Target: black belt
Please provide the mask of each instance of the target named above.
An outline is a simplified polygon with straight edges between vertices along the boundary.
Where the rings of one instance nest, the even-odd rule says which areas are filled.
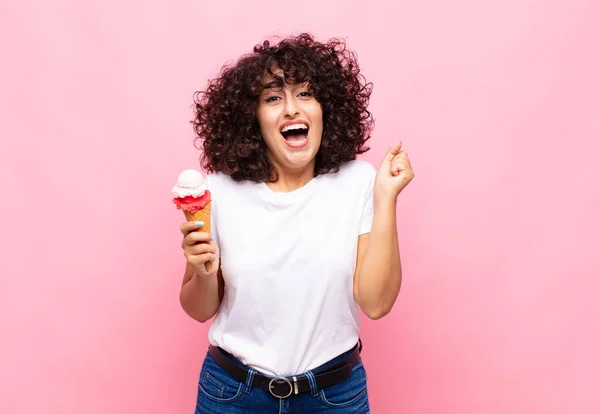
[[[251,385],[268,391],[274,396],[278,398],[286,398],[293,394],[297,394],[311,391],[309,380],[307,376],[303,374],[297,376],[287,377],[271,377],[263,375],[259,373],[255,373]],[[316,382],[317,389],[323,389],[337,384],[342,382],[350,377],[352,373],[352,369],[360,360],[360,352],[363,346],[359,343],[353,349],[351,353],[342,360],[334,365],[314,375]],[[211,356],[216,363],[227,373],[240,382],[246,382],[249,370],[235,363],[231,358],[228,353],[220,348],[209,345],[209,351]]]

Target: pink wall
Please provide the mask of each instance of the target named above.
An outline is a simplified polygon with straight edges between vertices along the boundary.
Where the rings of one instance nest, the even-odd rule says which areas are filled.
[[[509,0],[492,2],[479,0],[391,2],[305,1],[298,3],[229,1],[227,8],[216,1],[28,1],[4,3],[0,11],[2,149],[0,183],[2,187],[0,309],[0,412],[70,414],[192,413],[199,367],[206,345],[206,327],[190,320],[178,306],[178,291],[183,265],[178,228],[183,216],[170,203],[170,188],[180,169],[197,166],[189,123],[191,96],[224,62],[246,51],[266,35],[309,30],[322,39],[341,34],[358,53],[365,75],[376,84],[371,106],[378,123],[367,160],[378,163],[388,145],[401,138],[412,159],[417,177],[401,197],[399,226],[405,273],[403,290],[393,313],[379,322],[364,321],[365,358],[374,413],[513,414],[579,414],[600,412],[598,385],[600,336],[597,292],[600,287],[598,157],[600,149],[600,63],[598,50],[600,5],[596,0],[549,1]]]

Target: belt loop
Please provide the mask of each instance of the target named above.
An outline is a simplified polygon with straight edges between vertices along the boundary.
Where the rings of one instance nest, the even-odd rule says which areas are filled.
[[[251,392],[254,376],[257,371],[250,367],[249,368],[244,388],[244,392],[249,393]]]
[[[318,390],[316,382],[314,375],[311,370],[305,373],[305,374],[309,381],[310,387],[311,396],[315,397],[316,396],[318,395]]]

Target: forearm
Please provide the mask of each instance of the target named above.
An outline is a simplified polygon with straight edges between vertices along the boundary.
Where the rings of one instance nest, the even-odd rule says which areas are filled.
[[[358,277],[358,293],[359,303],[364,313],[372,319],[379,319],[390,312],[400,291],[402,276],[401,265],[396,227],[396,199],[375,201],[372,228],[369,237],[368,244]]]
[[[187,265],[180,293],[180,302],[182,307],[187,314],[194,319],[204,323],[215,315],[220,305],[222,297],[222,289],[219,282],[220,275],[201,277],[196,275],[192,267]]]

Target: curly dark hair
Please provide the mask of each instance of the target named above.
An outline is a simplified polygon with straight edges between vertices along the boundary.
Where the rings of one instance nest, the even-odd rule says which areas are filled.
[[[342,164],[369,150],[365,143],[369,139],[373,126],[373,118],[367,108],[373,85],[366,82],[360,72],[355,53],[346,48],[345,42],[340,39],[333,39],[325,43],[316,42],[311,34],[304,33],[297,36],[286,38],[274,46],[267,40],[253,48],[253,53],[242,56],[235,65],[224,66],[219,77],[208,82],[207,90],[194,93],[195,112],[192,122],[197,136],[195,140],[197,149],[202,150],[201,165],[207,172],[221,172],[230,175],[235,181],[272,182],[277,180],[277,172],[268,157],[266,145],[262,137],[256,114],[257,105],[264,88],[262,81],[266,73],[273,75],[273,68],[283,70],[284,81],[288,83],[308,83],[309,87],[322,108],[323,118],[323,136],[315,161],[315,175],[338,171]]]

